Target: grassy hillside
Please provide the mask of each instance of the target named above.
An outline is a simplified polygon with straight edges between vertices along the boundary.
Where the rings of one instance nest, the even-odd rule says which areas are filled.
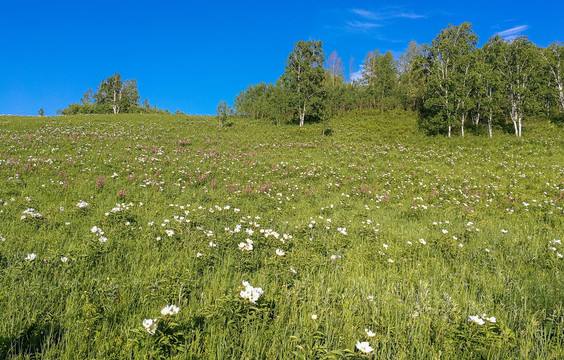
[[[325,124],[281,127],[236,117],[227,127],[218,128],[215,118],[153,115],[83,116],[48,118],[0,117],[0,325],[0,359],[140,359],[151,358],[204,359],[368,358],[409,359],[419,358],[472,359],[488,358],[555,359],[564,357],[564,279],[564,143],[562,130],[540,121],[525,128],[522,140],[498,131],[493,139],[471,135],[464,138],[427,137],[415,131],[415,114],[366,112],[346,114]],[[167,305],[178,305],[179,313],[160,314]]]

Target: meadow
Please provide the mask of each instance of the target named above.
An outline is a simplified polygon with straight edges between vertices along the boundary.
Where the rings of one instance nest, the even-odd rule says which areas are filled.
[[[463,138],[428,137],[416,131],[413,112],[357,112],[342,115],[326,123],[278,126],[236,117],[220,129],[214,117],[155,115],[117,115],[45,117],[0,117],[0,359],[327,359],[350,358],[399,359],[560,359],[564,357],[564,139],[564,131],[540,120],[526,125],[521,139],[497,129],[493,138],[470,135]]]

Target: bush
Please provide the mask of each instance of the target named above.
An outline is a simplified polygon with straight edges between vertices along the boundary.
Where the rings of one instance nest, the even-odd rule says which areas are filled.
[[[550,122],[558,126],[564,127],[564,112],[560,112],[560,113],[553,115],[550,118]]]

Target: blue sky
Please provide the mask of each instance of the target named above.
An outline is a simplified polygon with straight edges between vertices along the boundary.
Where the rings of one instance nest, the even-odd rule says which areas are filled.
[[[375,49],[401,54],[412,39],[420,43],[430,43],[437,33],[449,24],[458,25],[465,21],[471,22],[481,44],[498,32],[505,37],[524,35],[541,47],[556,41],[564,41],[564,28],[561,20],[564,8],[560,1],[476,1],[470,2],[448,1],[317,1],[297,0],[275,1],[114,1],[0,0],[0,114],[36,115],[41,107],[49,115],[54,115],[58,109],[79,101],[86,90],[95,89],[101,81],[117,72],[125,79],[137,79],[141,99],[148,98],[151,104],[173,112],[178,109],[188,114],[214,114],[220,100],[231,102],[235,95],[251,83],[276,81],[283,72],[285,61],[297,40],[322,40],[326,54],[336,50],[348,69],[350,58],[354,57],[354,70],[358,70],[366,54]]]

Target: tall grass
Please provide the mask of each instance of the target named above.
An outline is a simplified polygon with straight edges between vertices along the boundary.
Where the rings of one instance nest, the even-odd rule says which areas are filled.
[[[82,116],[47,118],[0,117],[0,309],[0,357],[12,359],[129,359],[137,358],[222,359],[342,358],[555,359],[564,357],[563,259],[564,207],[564,147],[562,132],[546,123],[532,123],[521,140],[500,131],[491,139],[472,135],[462,138],[426,137],[416,131],[414,113],[348,113],[328,123],[304,126],[274,126],[246,119],[235,119],[230,127],[218,128],[214,118],[148,115]],[[265,291],[255,304],[239,296],[243,280]],[[157,330],[151,335],[142,325],[144,319],[157,319]],[[177,315],[161,315],[160,310],[171,303],[181,308]],[[354,345],[367,340],[374,350],[366,355]],[[248,238],[254,243],[252,252],[239,249]],[[80,200],[90,204],[85,208],[76,207]]]

